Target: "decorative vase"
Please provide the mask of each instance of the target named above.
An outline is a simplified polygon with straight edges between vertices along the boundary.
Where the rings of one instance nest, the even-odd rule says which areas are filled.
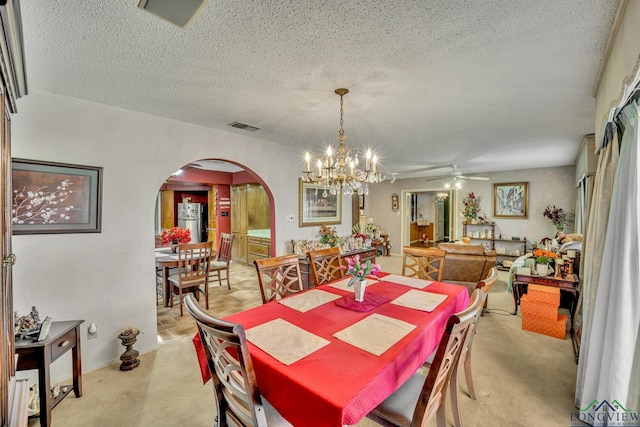
[[[179,243],[176,241],[172,241],[171,244],[171,250],[173,253],[177,253],[177,251]]]
[[[140,362],[138,358],[139,352],[133,349],[133,346],[136,342],[139,331],[132,331],[129,333],[122,333],[117,336],[121,340],[121,344],[126,347],[125,351],[120,357],[121,362],[120,369],[121,371],[131,370],[139,366]]]
[[[546,264],[537,264],[536,266],[536,270],[539,276],[546,276],[550,273],[549,272],[550,267]]]
[[[364,300],[365,289],[367,284],[367,280],[365,279],[363,280],[355,279],[354,288],[355,301],[359,302],[363,302]]]
[[[563,232],[563,228],[559,227],[557,227],[557,232],[558,234],[562,234]]]

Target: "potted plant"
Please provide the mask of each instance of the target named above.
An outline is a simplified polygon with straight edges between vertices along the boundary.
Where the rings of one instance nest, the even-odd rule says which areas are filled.
[[[176,252],[178,244],[183,243],[189,243],[191,240],[190,230],[188,229],[177,227],[173,227],[168,230],[164,230],[161,236],[161,244],[164,245],[171,244],[171,248],[173,252]]]
[[[564,212],[563,208],[558,208],[554,205],[548,205],[543,212],[543,216],[550,220],[554,225],[557,229],[558,233],[562,233],[564,226],[566,222],[567,216],[566,212]]]
[[[318,233],[319,241],[321,244],[326,245],[330,247],[334,247],[338,245],[340,240],[335,227],[331,227],[324,225],[322,225]]]
[[[550,265],[554,259],[558,257],[554,252],[546,251],[547,250],[536,249],[533,253],[535,257],[536,266],[536,270],[539,276],[546,276],[551,273],[553,269]]]
[[[464,206],[463,211],[463,216],[465,217],[468,224],[474,223],[477,219],[480,212],[479,199],[475,196],[473,192],[470,192],[467,197],[464,197],[462,201]]]
[[[374,264],[369,260],[363,263],[361,262],[359,254],[351,258],[347,257],[345,258],[346,266],[340,266],[340,270],[346,270],[346,275],[351,276],[348,286],[354,286],[355,301],[360,302],[364,301],[364,293],[367,281],[367,276],[371,275],[375,276],[381,269],[380,264]]]

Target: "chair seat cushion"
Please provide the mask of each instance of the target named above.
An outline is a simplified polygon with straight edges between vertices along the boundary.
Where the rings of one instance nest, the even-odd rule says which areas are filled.
[[[210,269],[222,269],[227,267],[227,263],[222,261],[211,261],[210,264]]]
[[[398,426],[410,426],[413,418],[413,414],[422,390],[426,377],[417,372],[405,382],[402,386],[375,408],[373,409],[372,413],[379,417],[384,419]]]

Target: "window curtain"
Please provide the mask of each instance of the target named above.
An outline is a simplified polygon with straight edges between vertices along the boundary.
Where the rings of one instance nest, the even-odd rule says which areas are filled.
[[[639,337],[640,327],[640,274],[638,242],[640,238],[639,232],[638,167],[638,141],[639,137],[637,100],[622,109],[619,119],[624,126],[619,157],[615,133],[611,144],[601,149],[596,177],[592,207],[589,217],[584,249],[585,263],[584,283],[582,294],[584,299],[583,316],[583,337],[580,351],[576,392],[576,404],[579,409],[587,409],[594,400],[601,402],[618,400],[625,408],[640,409],[639,381],[640,345]]]

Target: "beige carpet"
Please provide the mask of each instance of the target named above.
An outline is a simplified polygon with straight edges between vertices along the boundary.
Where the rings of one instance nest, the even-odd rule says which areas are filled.
[[[571,426],[570,413],[575,410],[573,403],[576,367],[570,339],[561,340],[521,330],[521,317],[509,314],[513,309],[512,294],[506,291],[505,272],[489,295],[489,312],[480,321],[473,349],[473,370],[475,387],[478,398],[475,402],[466,396],[466,386],[462,377],[460,401],[464,426]],[[128,372],[119,371],[118,364],[85,374],[83,378],[83,397],[76,399],[71,394],[56,407],[52,414],[52,427],[79,426],[105,427],[129,425],[134,426],[212,426],[214,417],[213,396],[211,384],[202,385],[194,350],[190,338],[176,338],[161,345],[160,350],[140,356],[141,363],[138,368]],[[378,261],[385,271],[400,273],[400,257],[379,257]],[[371,426],[376,425],[365,418],[357,426]],[[453,420],[448,408],[447,423],[452,426]],[[39,425],[35,418],[29,425]]]

